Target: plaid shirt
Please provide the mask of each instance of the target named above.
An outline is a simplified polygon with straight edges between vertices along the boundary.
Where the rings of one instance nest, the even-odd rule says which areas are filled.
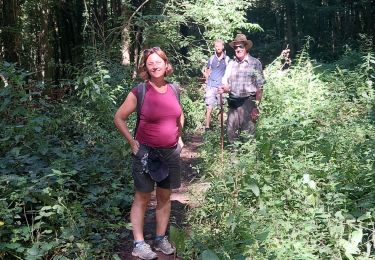
[[[265,81],[264,78],[261,62],[257,59],[248,54],[241,62],[236,58],[228,64],[222,82],[225,85],[229,85],[231,89],[231,93],[236,96],[242,97],[246,97],[252,95],[256,92],[258,88],[262,88]]]

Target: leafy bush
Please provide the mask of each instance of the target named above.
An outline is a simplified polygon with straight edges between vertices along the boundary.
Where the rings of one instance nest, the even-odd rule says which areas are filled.
[[[374,121],[372,115],[374,108],[373,77],[374,62],[371,54],[365,56],[361,63],[354,66],[352,70],[345,70],[337,66],[335,70],[323,70],[309,59],[306,52],[302,52],[298,62],[290,70],[282,72],[278,70],[278,59],[266,69],[267,83],[261,107],[262,113],[258,126],[256,138],[225,152],[225,164],[220,168],[219,157],[214,155],[218,148],[218,142],[207,141],[201,152],[206,163],[217,167],[207,167],[211,183],[210,187],[201,206],[193,211],[190,219],[192,228],[188,247],[185,251],[187,257],[206,259],[242,259],[249,257],[256,259],[338,259],[345,257],[351,259],[366,259],[375,257],[373,242],[375,211],[374,172],[375,156]]]
[[[2,64],[1,70],[8,78],[8,85],[2,84],[0,90],[1,140],[0,155],[0,258],[20,258],[24,259],[59,258],[102,258],[106,259],[111,257],[120,240],[129,234],[123,216],[129,212],[133,191],[130,169],[131,160],[129,147],[113,125],[113,114],[134,84],[133,80],[121,75],[123,69],[108,62],[102,61],[94,63],[87,63],[77,76],[75,90],[70,97],[57,102],[40,97],[41,92],[35,93],[26,89],[26,77],[30,74],[11,64]],[[182,101],[187,119],[187,127],[191,129],[199,127],[203,117],[201,101],[196,98],[198,90],[195,84],[188,82],[182,92]],[[130,128],[134,127],[135,115],[129,119]]]
[[[95,257],[108,258],[122,235],[126,235],[125,224],[122,220],[123,212],[129,210],[132,190],[129,171],[130,167],[129,148],[123,146],[124,141],[114,128],[112,121],[98,115],[97,111],[83,102],[79,103],[74,99],[59,103],[53,102],[46,103],[44,99],[30,98],[32,94],[25,91],[25,73],[9,63],[1,69],[7,69],[9,84],[0,89],[1,107],[1,125],[0,192],[0,245],[1,257],[10,258],[35,259],[59,257],[74,258],[78,257],[87,258]],[[103,93],[99,104],[104,105],[106,100],[114,101],[110,93]],[[105,110],[106,116],[113,115],[114,104]]]
[[[181,103],[183,108],[186,123],[185,124],[185,130],[187,131],[192,130],[196,130],[202,127],[204,122],[205,112],[205,106],[203,101],[200,97],[202,96],[202,90],[200,84],[193,80],[182,87]]]

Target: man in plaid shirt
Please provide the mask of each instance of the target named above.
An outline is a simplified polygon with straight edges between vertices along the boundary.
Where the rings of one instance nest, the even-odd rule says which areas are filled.
[[[262,90],[264,82],[265,82],[261,62],[257,59],[251,56],[248,51],[253,45],[252,41],[247,39],[244,34],[237,34],[236,38],[229,44],[235,51],[235,59],[229,62],[222,80],[222,85],[217,92],[222,93],[229,93],[228,101],[229,111],[228,109],[227,129],[228,141],[232,143],[243,133],[255,134],[255,123],[259,113],[257,106],[262,98]]]

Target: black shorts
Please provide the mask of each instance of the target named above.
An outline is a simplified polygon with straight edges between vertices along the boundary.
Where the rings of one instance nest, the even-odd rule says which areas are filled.
[[[159,182],[154,181],[149,174],[143,171],[143,166],[141,162],[141,158],[144,153],[144,149],[148,149],[144,145],[140,144],[140,148],[136,155],[133,155],[132,173],[134,181],[135,190],[141,192],[152,192],[156,183],[157,187],[168,189],[175,189],[181,187],[181,169],[180,154],[182,149],[178,143],[175,147],[169,148],[153,148],[165,159],[163,160],[167,167],[169,171],[169,175],[163,180]]]

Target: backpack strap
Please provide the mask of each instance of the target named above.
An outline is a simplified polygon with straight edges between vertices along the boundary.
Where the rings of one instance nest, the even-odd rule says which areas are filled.
[[[147,83],[143,82],[137,85],[137,94],[136,99],[137,97],[137,109],[136,107],[138,117],[139,117],[144,100],[146,89],[146,84]]]
[[[180,100],[180,88],[178,84],[169,83],[169,84],[171,87],[173,91],[179,102],[180,103],[181,103]]]
[[[209,60],[209,69],[213,68],[212,67],[212,63],[215,56],[216,55],[212,55]]]
[[[137,85],[137,94],[136,96],[137,100],[137,104],[136,108],[137,116],[136,125],[134,131],[134,138],[135,138],[139,124],[140,120],[140,117],[141,109],[143,105],[146,89],[146,84],[147,83],[143,82]]]

